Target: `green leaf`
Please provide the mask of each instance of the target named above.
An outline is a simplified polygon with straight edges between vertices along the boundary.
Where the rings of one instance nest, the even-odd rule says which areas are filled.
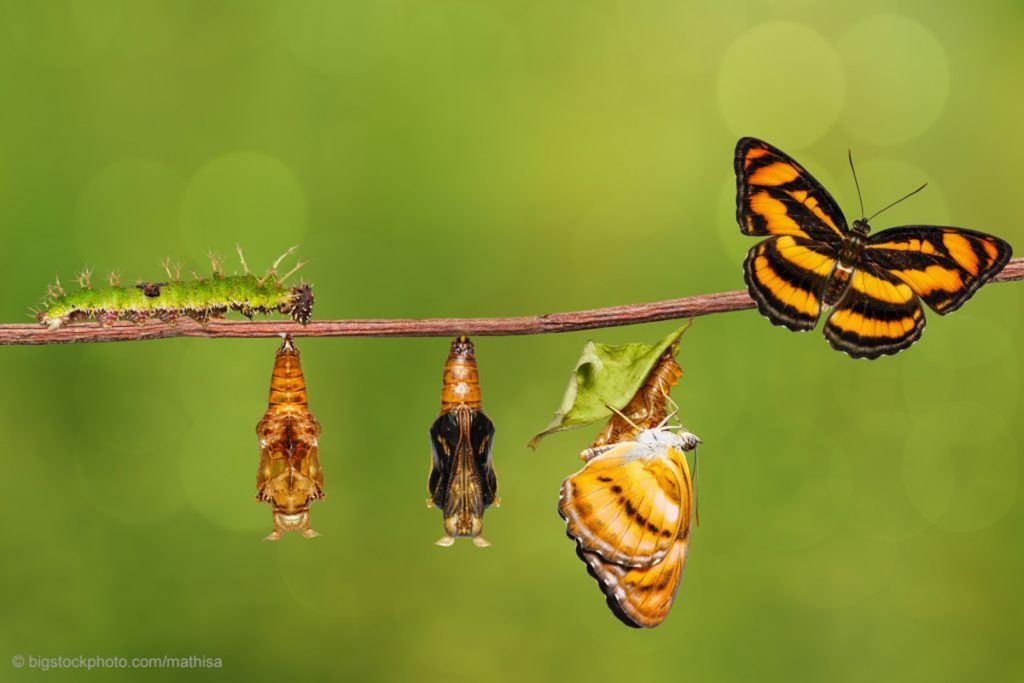
[[[609,417],[612,413],[608,406],[622,409],[634,396],[665,351],[671,347],[674,355],[678,348],[677,342],[692,322],[688,319],[685,324],[654,344],[635,343],[620,345],[599,344],[591,341],[586,344],[574,368],[561,403],[549,425],[529,442],[529,447],[535,449],[543,437],[552,433],[578,428]]]

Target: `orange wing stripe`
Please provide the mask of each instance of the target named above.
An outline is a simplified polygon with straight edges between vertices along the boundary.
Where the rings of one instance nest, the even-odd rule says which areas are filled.
[[[979,271],[979,259],[972,246],[970,241],[961,235],[954,232],[947,232],[942,236],[943,244],[956,262],[973,276],[977,276]]]
[[[766,288],[780,301],[807,315],[816,317],[819,312],[819,306],[817,300],[809,291],[796,288],[780,277],[770,264],[766,257],[760,256],[755,259],[755,268],[756,276],[760,284]]]
[[[898,285],[869,273],[859,270],[855,274],[852,280],[851,286],[858,291],[872,298],[894,304],[904,304],[912,300],[915,296],[913,290],[907,285],[902,283]]]
[[[748,181],[751,185],[768,186],[777,186],[786,184],[796,179],[800,175],[799,170],[794,167],[790,164],[782,162],[775,162],[758,168],[754,173],[750,175]]]
[[[905,282],[921,296],[926,296],[936,291],[943,291],[954,293],[961,291],[964,287],[964,283],[960,275],[956,270],[939,266],[930,266],[923,270],[907,269],[890,271]]]
[[[852,332],[862,337],[869,338],[887,337],[898,338],[913,329],[916,319],[920,317],[920,311],[916,309],[913,315],[895,321],[885,321],[863,315],[848,309],[839,309],[830,317],[829,322],[844,331]]]
[[[754,160],[761,158],[768,154],[768,149],[755,147],[748,150],[744,159],[744,168],[748,168]]]
[[[772,197],[764,190],[751,196],[749,205],[751,210],[766,219],[769,231],[778,234],[788,234],[806,237],[806,233],[800,228],[799,224],[789,216],[784,203]]]
[[[931,255],[938,253],[934,246],[929,242],[916,239],[910,239],[910,240],[898,242],[888,242],[869,245],[873,249],[879,249],[914,252]]]

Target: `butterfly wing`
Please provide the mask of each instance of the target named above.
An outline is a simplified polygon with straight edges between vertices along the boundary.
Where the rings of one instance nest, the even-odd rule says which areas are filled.
[[[959,308],[986,282],[1001,270],[1012,256],[1012,247],[1002,239],[984,233],[960,228],[927,226],[906,226],[882,231],[869,238],[864,253],[866,259],[873,262],[908,285],[937,313],[946,314]]]
[[[483,503],[485,507],[492,505],[496,499],[497,487],[497,481],[491,456],[491,452],[495,430],[494,424],[482,410],[473,410],[470,426],[470,438],[477,469],[479,474]]]
[[[790,235],[780,235],[763,240],[750,250],[744,263],[744,274],[748,289],[760,312],[774,324],[784,326],[793,331],[805,331],[815,328],[821,312],[821,296],[828,278],[836,263],[837,253],[832,245]]]
[[[467,413],[465,417],[466,428],[460,424],[459,410],[441,414],[430,427],[432,460],[428,486],[432,502],[439,508],[444,509],[451,490],[451,482],[461,466],[471,470],[471,479],[479,484],[483,507],[491,506],[496,498],[497,484],[491,456],[492,443],[495,431],[494,424],[482,410],[459,408]]]
[[[684,489],[679,475],[665,459],[641,457],[653,447],[635,442],[624,442],[590,460],[581,470],[564,481],[560,496],[559,513],[566,521],[568,535],[577,541],[582,550],[597,553],[606,560],[629,567],[643,567],[662,561],[672,548],[684,519],[689,519],[690,498]]]
[[[741,230],[744,234],[756,236],[773,235],[788,235],[837,245],[847,231],[846,221],[836,202],[820,183],[792,158],[766,142],[748,137],[739,140],[735,152],[734,163],[737,182],[737,219]]]
[[[431,426],[429,432],[431,445],[432,459],[431,469],[428,481],[428,486],[432,503],[440,509],[445,509],[450,486],[450,481],[454,471],[454,454],[458,444],[460,431],[458,422],[454,413],[446,413],[439,416]]]
[[[646,568],[632,568],[606,562],[597,554],[578,549],[578,554],[587,564],[589,572],[598,582],[613,613],[625,624],[632,627],[652,628],[663,622],[672,606],[680,584],[687,555],[688,540],[678,539],[673,544],[669,552],[661,562]]]
[[[919,339],[925,326],[925,317],[919,301],[911,287],[886,270],[868,261],[851,274],[849,289],[828,318],[824,327],[825,337],[834,348],[845,352],[852,357],[873,359],[883,355],[894,354],[910,346]]]
[[[586,562],[589,572],[597,581],[613,613],[625,624],[632,627],[653,628],[663,622],[672,606],[680,584],[687,556],[693,496],[692,479],[685,457],[674,449],[668,449],[668,459],[657,460],[665,469],[673,470],[681,485],[684,497],[680,508],[682,512],[681,523],[669,549],[662,559],[644,566],[631,566],[609,560],[606,555],[586,550],[577,539],[577,554]]]

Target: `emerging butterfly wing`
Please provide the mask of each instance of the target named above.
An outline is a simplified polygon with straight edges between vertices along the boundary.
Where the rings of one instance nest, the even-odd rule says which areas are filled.
[[[456,409],[438,417],[430,428],[432,463],[428,486],[433,504],[443,510],[446,506],[456,473],[462,468],[470,470],[472,479],[479,482],[482,503],[484,507],[492,505],[496,498],[497,482],[491,459],[491,448],[495,430],[493,423],[483,411],[464,410],[467,434],[463,434],[463,428],[460,424],[460,411]]]
[[[765,142],[754,138],[747,137],[739,140],[735,152],[734,163],[737,182],[737,219],[741,230],[744,234],[756,236],[773,235],[788,235],[837,245],[847,230],[846,221],[836,202],[822,185],[797,162],[780,150]]]
[[[791,235],[780,235],[763,240],[751,249],[744,263],[744,276],[750,293],[760,312],[774,324],[796,331],[806,331],[815,328],[821,313],[821,298],[830,274],[836,263],[836,250],[830,245]]]
[[[959,308],[984,284],[1001,270],[1012,256],[1012,247],[1000,238],[976,231],[950,227],[920,226],[906,226],[882,231],[869,238],[864,254],[866,259],[873,262],[907,284],[937,313],[946,314]]]
[[[685,494],[680,506],[681,515],[679,527],[667,553],[659,561],[643,566],[631,566],[612,561],[602,553],[588,551],[577,538],[577,553],[586,563],[590,574],[597,580],[613,613],[625,624],[632,627],[652,628],[662,624],[673,604],[682,578],[687,556],[693,497],[692,478],[684,457],[673,449],[669,449],[669,458],[660,461],[666,469],[674,469]]]
[[[636,442],[624,442],[590,460],[582,470],[564,480],[560,496],[559,513],[566,521],[568,535],[577,541],[582,550],[597,553],[605,560],[629,567],[646,567],[663,560],[673,545],[688,514],[690,500],[675,468],[659,457],[648,459],[646,455],[652,447]]]
[[[884,269],[870,262],[866,262],[852,274],[848,291],[828,318],[824,327],[825,337],[834,348],[845,352],[852,357],[873,359],[883,355],[894,354],[908,347],[919,339],[925,326],[925,317],[920,303],[911,287]]]
[[[598,582],[613,613],[626,625],[637,628],[652,628],[662,624],[673,604],[680,585],[688,551],[688,540],[676,540],[663,561],[647,568],[631,568],[604,561],[598,554],[587,552],[578,547],[578,555],[586,562],[589,572]]]

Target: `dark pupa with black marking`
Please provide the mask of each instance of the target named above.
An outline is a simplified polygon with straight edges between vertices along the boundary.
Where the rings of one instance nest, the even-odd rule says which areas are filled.
[[[497,483],[491,459],[491,449],[495,430],[493,424],[482,408],[480,386],[474,346],[468,337],[460,336],[454,340],[444,369],[441,396],[441,412],[429,430],[432,452],[432,465],[428,483],[430,495],[428,506],[442,510],[444,535],[436,544],[450,547],[458,537],[472,538],[475,545],[482,548],[491,544],[482,537],[484,509],[501,503],[496,495]]]

